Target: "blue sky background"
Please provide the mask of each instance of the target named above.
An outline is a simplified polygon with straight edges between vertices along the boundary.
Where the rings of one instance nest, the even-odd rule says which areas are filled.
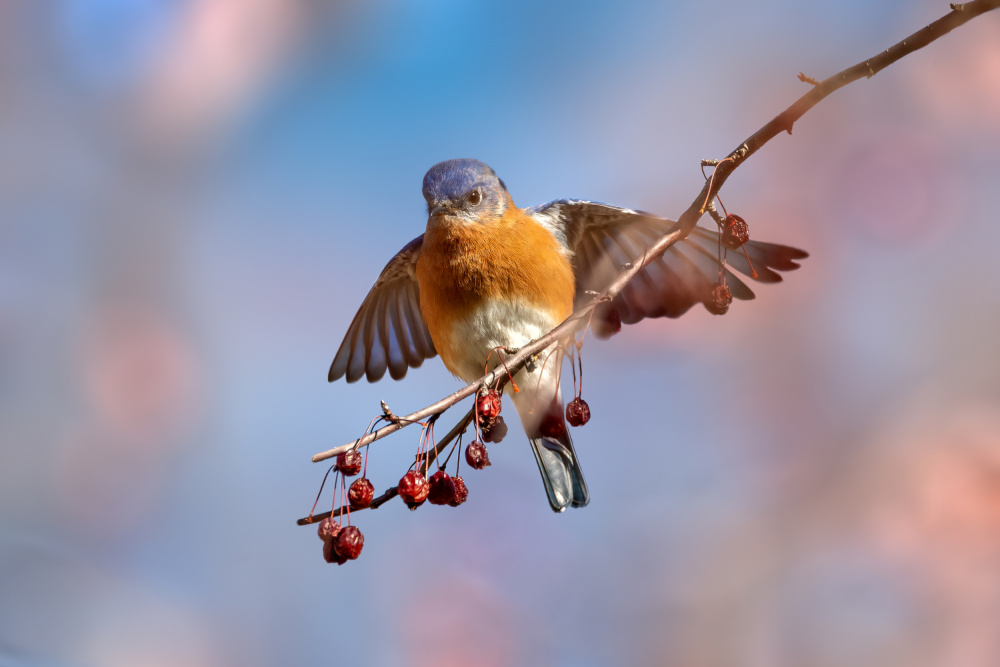
[[[443,158],[476,157],[496,168],[520,206],[576,196],[677,216],[701,189],[700,158],[723,156],[806,90],[797,72],[823,78],[891,45],[947,10],[946,3],[656,2],[597,3],[313,2],[299,0],[7,0],[0,10],[0,665],[691,665],[995,665],[1000,658],[1000,490],[1000,356],[996,352],[1000,297],[994,277],[1000,203],[1000,16],[984,16],[878,75],[840,90],[747,162],[724,188],[725,205],[748,220],[753,237],[805,248],[812,254],[801,269],[719,319],[697,308],[679,320],[647,321],[585,348],[585,390],[595,418],[574,434],[593,497],[590,507],[556,516],[549,510],[529,448],[516,431],[491,450],[492,468],[467,474],[470,500],[458,509],[425,507],[411,514],[398,501],[355,517],[367,537],[362,558],[341,568],[324,564],[315,530],[294,525],[309,510],[324,469],[308,457],[360,435],[382,399],[404,414],[459,387],[436,359],[397,382],[327,385],[325,372],[358,305],[387,259],[424,228],[423,173]],[[415,450],[417,433],[408,430],[372,448],[369,474],[379,490],[394,484]]]

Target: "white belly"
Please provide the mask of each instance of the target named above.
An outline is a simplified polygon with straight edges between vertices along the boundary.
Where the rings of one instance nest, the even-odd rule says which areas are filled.
[[[535,308],[520,300],[488,301],[462,321],[455,330],[456,340],[465,351],[465,355],[456,362],[458,375],[468,383],[483,376],[490,351],[498,347],[520,347],[545,334],[560,322],[553,320],[547,312]],[[493,368],[499,364],[498,355],[492,354],[488,367]]]

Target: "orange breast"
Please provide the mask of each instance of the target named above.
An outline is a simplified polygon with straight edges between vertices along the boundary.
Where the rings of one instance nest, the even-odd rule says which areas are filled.
[[[557,241],[550,233],[515,206],[510,205],[504,216],[487,222],[472,224],[456,218],[434,218],[428,224],[416,269],[420,290],[421,311],[436,347],[447,367],[455,373],[455,360],[465,341],[454,340],[453,332],[460,321],[469,317],[487,301],[522,300],[549,313],[556,323],[571,315],[575,290],[575,283],[571,265],[561,251]]]

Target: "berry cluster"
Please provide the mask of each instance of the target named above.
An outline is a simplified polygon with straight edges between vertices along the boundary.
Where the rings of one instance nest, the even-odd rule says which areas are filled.
[[[318,534],[323,543],[323,555],[326,562],[341,564],[359,557],[364,545],[364,536],[359,528],[351,524],[351,511],[377,507],[397,494],[412,511],[425,503],[457,507],[467,500],[469,491],[464,480],[459,474],[462,455],[457,457],[453,476],[447,472],[449,459],[461,446],[461,436],[453,443],[442,464],[439,459],[450,440],[437,445],[434,441],[433,419],[423,424],[415,463],[399,480],[397,486],[376,499],[374,486],[367,476],[367,448],[364,459],[357,449],[340,453],[327,475],[334,471],[334,508],[318,525]],[[484,388],[476,394],[473,413],[476,438],[464,449],[464,462],[473,469],[481,470],[491,465],[486,443],[500,443],[508,431],[502,415],[502,395],[496,388]],[[573,352],[574,398],[565,406],[565,419],[561,408],[556,402],[541,426],[542,434],[558,439],[565,434],[567,421],[572,426],[584,425],[590,418],[590,406],[579,396],[582,389],[582,364],[579,343]],[[620,329],[620,319],[615,308],[608,308],[604,321],[615,320]],[[397,420],[384,404],[382,419],[389,421]],[[436,460],[438,469],[427,477],[426,473]],[[361,474],[348,485],[346,479]],[[341,501],[338,505],[338,489]]]
[[[733,300],[731,291],[725,280],[726,254],[728,250],[736,250],[742,248],[750,266],[753,277],[757,277],[744,246],[749,240],[749,232],[748,225],[742,217],[728,213],[720,224],[719,249],[719,281],[710,291],[704,302],[705,308],[711,313],[717,315],[724,315],[728,310]]]
[[[401,478],[397,487],[398,494],[412,511],[427,501],[435,505],[447,505],[456,507],[464,503],[468,496],[468,490],[461,476],[449,476],[442,468],[428,478],[420,472],[415,470],[410,470]]]
[[[348,510],[348,526],[343,526],[339,519],[331,515],[320,522],[318,528],[318,535],[323,542],[323,557],[329,563],[335,563],[339,565],[358,558],[364,546],[364,536],[358,527],[351,525]],[[370,506],[375,490],[370,480],[363,476],[352,482],[347,493],[350,509],[359,509]],[[338,455],[337,461],[333,469],[340,475],[342,497],[344,493],[343,488],[346,478],[358,474],[362,469],[362,458],[360,452],[351,450]]]
[[[436,505],[447,505],[456,507],[464,503],[468,497],[468,489],[462,477],[457,474],[460,463],[456,463],[456,473],[453,477],[445,471],[451,452],[442,466],[428,478],[419,469],[408,471],[398,483],[397,492],[410,509],[415,509],[426,502]],[[476,432],[482,434],[482,439],[476,439],[465,448],[465,460],[472,469],[480,470],[490,465],[485,442],[500,442],[506,434],[507,428],[501,415],[502,399],[500,392],[495,389],[482,388],[476,395],[474,410]],[[423,441],[416,460],[424,462],[418,468],[428,469],[431,462],[431,448]],[[450,452],[459,446],[457,442]],[[434,455],[438,453],[438,448],[434,448]]]
[[[323,555],[326,562],[341,565],[350,560],[358,559],[364,545],[364,536],[356,526],[350,525],[343,527],[332,517],[328,517],[319,523],[318,534],[323,542]]]
[[[500,414],[502,405],[500,392],[495,389],[488,389],[484,387],[477,395],[475,407],[476,422],[481,433],[483,443],[500,443],[507,434],[507,427],[503,418]],[[470,460],[470,465],[476,466]]]
[[[364,537],[359,528],[350,524],[350,511],[372,507],[374,500],[374,485],[363,473],[346,488],[346,478],[356,476],[366,468],[367,462],[356,449],[339,454],[331,471],[335,471],[334,484],[341,492],[341,498],[346,498],[346,504],[338,507],[336,489],[334,493],[334,510],[318,524],[318,534],[322,541],[324,558],[327,562],[341,564],[359,557],[364,544]],[[433,432],[432,423],[424,424],[417,456],[417,465],[406,472],[396,486],[379,499],[376,506],[386,501],[395,492],[412,511],[425,503],[457,507],[467,500],[469,492],[464,480],[458,473],[458,462],[454,476],[446,473],[448,459],[428,478],[424,473],[441,451],[441,447],[432,447]],[[477,395],[475,408],[477,433],[481,431],[483,435],[468,445],[465,451],[465,459],[469,466],[478,470],[490,465],[485,442],[500,442],[506,433],[507,428],[501,415],[502,401],[500,393],[492,389],[482,391]],[[452,448],[452,454],[459,445],[457,441]],[[342,517],[347,517],[347,525],[343,525]]]

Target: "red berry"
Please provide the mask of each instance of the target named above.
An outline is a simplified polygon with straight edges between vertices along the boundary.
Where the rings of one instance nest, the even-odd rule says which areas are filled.
[[[452,477],[454,493],[452,499],[447,503],[451,506],[455,507],[465,502],[468,496],[468,489],[464,482],[463,478],[459,476]]]
[[[495,389],[491,389],[480,393],[477,398],[476,409],[478,415],[480,427],[487,427],[492,425],[499,416],[501,411],[501,398],[499,392]]]
[[[722,243],[727,247],[734,250],[739,248],[745,244],[749,239],[748,225],[740,216],[733,214],[728,214],[723,225],[722,236]]]
[[[329,563],[336,563],[339,565],[346,563],[347,558],[340,556],[336,551],[335,546],[336,540],[324,540],[323,553],[324,559]]]
[[[319,522],[317,533],[320,538],[325,541],[336,539],[337,536],[341,529],[339,523],[331,517],[328,517]]]
[[[589,406],[581,397],[575,398],[566,405],[566,419],[572,426],[576,427],[584,425],[589,421],[591,416]]]
[[[417,471],[411,470],[406,473],[400,480],[397,489],[398,493],[405,503],[413,508],[424,502],[429,494],[430,486],[425,476]]]
[[[728,311],[729,307],[733,300],[729,287],[725,284],[717,284],[710,293],[709,300],[705,302],[705,307],[710,312],[717,315],[723,315]]]
[[[364,545],[364,537],[361,531],[355,526],[348,525],[342,529],[334,543],[334,549],[337,555],[346,559],[356,559],[360,554]]]
[[[357,474],[361,471],[362,463],[362,457],[359,451],[353,450],[339,454],[337,458],[337,468],[346,476],[352,476]]]
[[[455,490],[454,483],[451,477],[442,470],[438,470],[429,478],[429,485],[430,489],[427,499],[431,504],[440,505],[448,504],[452,500]]]
[[[594,315],[591,321],[591,330],[598,339],[605,340],[620,332],[622,324],[619,312],[613,305],[605,303],[596,307]]]
[[[507,434],[507,429],[503,416],[498,416],[492,425],[482,427],[482,433],[483,441],[489,443],[500,443]]]
[[[468,445],[465,456],[468,464],[475,469],[480,470],[490,465],[487,448],[482,442],[476,441]]]
[[[342,530],[340,524],[331,517],[327,517],[319,523],[318,534],[324,543],[323,551],[324,559],[329,563],[334,563],[343,564],[347,559],[337,554],[334,547],[336,541]]]
[[[356,480],[350,485],[348,495],[351,509],[360,509],[369,507],[374,497],[374,488],[369,479],[365,477],[361,477]]]

